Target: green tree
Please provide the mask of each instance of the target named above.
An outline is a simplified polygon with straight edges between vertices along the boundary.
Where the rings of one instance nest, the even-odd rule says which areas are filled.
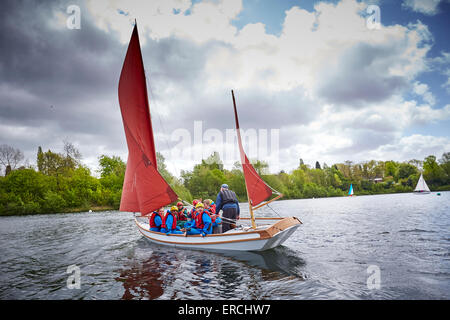
[[[269,167],[268,163],[264,161],[256,160],[257,161],[252,161],[252,165],[257,173],[261,176],[261,175],[268,174],[269,168]]]
[[[429,155],[431,156],[426,157],[423,163],[423,165],[424,173],[423,171],[424,179],[431,185],[438,185],[442,183],[444,174],[443,170],[439,165],[436,160],[436,157],[433,155]]]
[[[38,147],[37,158],[37,167],[39,172],[43,172],[43,166],[44,156],[42,151],[42,147],[40,146]]]
[[[392,176],[397,182],[398,178],[398,166],[396,162],[392,161],[388,161],[386,162],[385,163],[385,176]]]
[[[417,167],[411,164],[407,163],[400,163],[398,169],[398,177],[401,179],[405,179],[412,175],[414,175],[418,173]]]
[[[444,179],[443,179],[445,184],[450,184],[450,152],[447,152],[443,154],[441,159],[439,160],[441,168],[445,174]]]
[[[123,177],[125,173],[126,165],[121,159],[120,157],[116,156],[114,156],[110,157],[105,155],[101,155],[99,158],[99,167],[100,165],[99,172],[102,178],[113,174],[117,176]]]

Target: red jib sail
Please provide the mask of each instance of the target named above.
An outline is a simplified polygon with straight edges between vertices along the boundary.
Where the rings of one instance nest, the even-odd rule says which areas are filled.
[[[157,170],[156,154],[148,100],[145,76],[137,28],[136,24],[130,40],[120,77],[118,91],[119,101],[129,153],[127,163],[120,206],[120,211],[140,212],[145,215],[178,199],[176,194],[162,177]]]
[[[272,195],[272,190],[262,179],[257,173],[253,166],[252,166],[243,149],[237,112],[234,94],[232,90],[232,95],[234,108],[236,128],[242,166],[249,200],[252,206],[255,206],[265,200]]]

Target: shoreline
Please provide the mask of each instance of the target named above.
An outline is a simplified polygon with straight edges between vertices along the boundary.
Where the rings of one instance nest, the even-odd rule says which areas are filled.
[[[0,217],[23,216],[49,215],[58,214],[68,214],[85,213],[83,212],[89,213],[89,210],[92,210],[92,213],[96,212],[117,211],[120,209],[118,207],[110,206],[94,206],[86,208],[87,207],[79,208],[69,208],[56,212],[37,213],[29,214],[0,214]],[[370,196],[390,194],[402,194],[409,193],[413,194],[413,191],[409,191],[405,192],[394,192],[372,193],[367,193],[363,192],[359,193],[356,193],[352,196]],[[343,197],[350,197],[347,195],[342,196],[328,196],[324,197],[302,198],[283,198],[279,201],[288,200],[318,199]],[[431,190],[430,194],[443,192],[450,191],[450,188],[445,190]],[[240,203],[248,203],[245,201],[240,201]]]

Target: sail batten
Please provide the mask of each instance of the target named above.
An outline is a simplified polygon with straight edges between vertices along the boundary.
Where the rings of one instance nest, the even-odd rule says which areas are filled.
[[[120,76],[118,92],[120,106],[127,144],[129,153],[127,163],[120,206],[121,211],[139,212],[146,214],[155,210],[176,200],[178,197],[159,173],[157,169],[156,153],[148,99],[145,75],[137,28],[135,24]]]
[[[238,117],[234,94],[232,89],[232,95],[234,108],[236,129],[241,161],[242,166],[248,195],[249,199],[248,200],[251,206],[256,206],[268,198],[272,195],[272,190],[262,179],[251,164],[243,148]]]

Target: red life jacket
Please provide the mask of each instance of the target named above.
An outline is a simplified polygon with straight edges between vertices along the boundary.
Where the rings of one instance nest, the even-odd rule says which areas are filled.
[[[177,219],[181,221],[186,221],[187,219],[187,212],[186,208],[183,208],[181,211],[177,211]]]
[[[162,220],[162,223],[161,228],[163,228],[167,229],[166,222],[166,220],[169,214],[173,216],[173,220],[172,224],[171,229],[172,230],[176,229],[177,223],[177,219],[176,215],[172,214],[172,212],[168,211]]]
[[[204,212],[207,212],[210,217],[212,221],[212,223],[214,223],[217,217],[217,214],[216,216],[215,211],[211,210],[211,206],[209,209],[205,209]]]
[[[196,209],[194,208],[192,208],[189,214],[190,218],[193,219],[195,218]]]
[[[149,220],[150,224],[150,228],[156,228],[161,227],[156,225],[155,220],[156,216],[158,216],[163,220],[159,213],[160,212],[154,211],[152,214],[152,215]]]
[[[209,208],[212,214],[216,214],[216,205],[215,204],[211,204]]]
[[[212,218],[210,214],[207,210],[204,210],[201,215],[198,211],[195,217],[195,225],[197,229],[203,229],[204,227],[203,218],[203,213],[206,213],[211,219],[212,221]]]

